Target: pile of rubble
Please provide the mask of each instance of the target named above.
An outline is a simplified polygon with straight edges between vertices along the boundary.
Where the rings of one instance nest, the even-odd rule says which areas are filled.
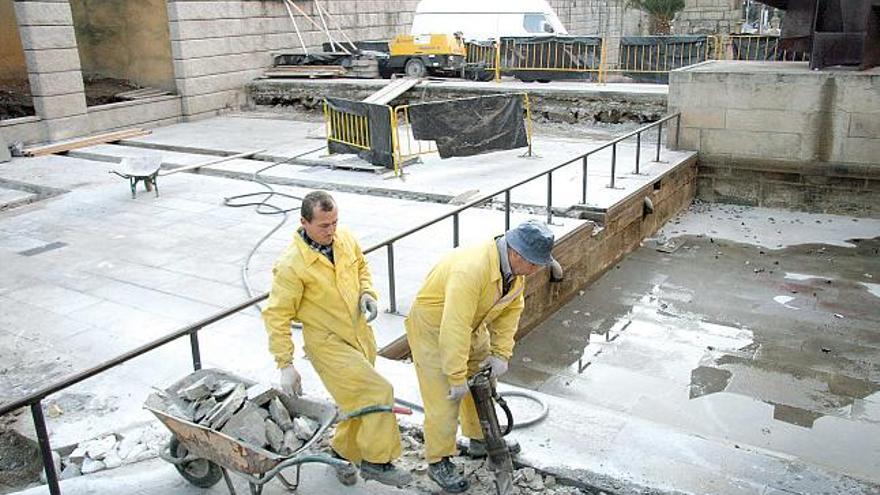
[[[218,431],[256,447],[266,448],[280,455],[292,455],[317,433],[320,425],[311,418],[291,412],[285,404],[281,393],[268,385],[258,384],[247,387],[242,383],[207,375],[171,394],[166,394],[165,398],[169,405],[168,414]]]
[[[411,472],[414,477],[413,483],[407,487],[419,493],[436,494],[439,486],[427,477],[427,465],[423,457],[424,451],[423,434],[420,428],[408,425],[401,425],[403,453],[398,463],[400,467]],[[543,475],[532,468],[526,467],[514,470],[514,495],[573,495],[594,493],[581,488],[560,483],[553,475]],[[485,459],[473,459],[463,456],[456,456],[453,461],[470,481],[471,487],[467,493],[471,495],[497,495],[494,483],[495,478]]]

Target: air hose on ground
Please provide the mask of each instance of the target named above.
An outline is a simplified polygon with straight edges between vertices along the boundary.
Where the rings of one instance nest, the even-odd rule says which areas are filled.
[[[291,199],[301,202],[302,198],[297,196],[278,192],[268,183],[260,179],[260,175],[271,168],[289,163],[298,158],[318,151],[327,147],[322,146],[317,148],[298,154],[279,162],[275,162],[254,172],[250,180],[264,187],[267,191],[262,191],[231,196],[224,198],[224,205],[235,208],[242,207],[255,206],[256,214],[267,215],[283,215],[278,224],[262,237],[258,241],[249,252],[242,266],[241,277],[246,292],[249,298],[254,296],[248,277],[249,265],[254,255],[261,245],[287,222],[289,212],[298,210],[300,206],[285,208],[269,203],[274,196]],[[243,199],[252,197],[263,198],[257,201],[238,202]],[[256,306],[258,310],[262,309],[258,303]]]
[[[498,393],[501,398],[512,397],[518,397],[527,399],[536,403],[540,406],[541,410],[537,415],[524,421],[514,422],[512,427],[508,425],[503,425],[502,429],[507,430],[508,428],[513,430],[526,428],[539,423],[545,419],[549,413],[549,407],[545,401],[532,392],[510,390]],[[423,413],[425,408],[420,404],[395,397],[395,403]],[[501,406],[507,416],[509,422],[512,417],[508,408]]]

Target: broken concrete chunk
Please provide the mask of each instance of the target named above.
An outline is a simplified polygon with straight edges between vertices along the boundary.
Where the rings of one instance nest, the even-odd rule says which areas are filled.
[[[111,449],[114,449],[116,442],[116,438],[113,434],[99,439],[86,441],[84,447],[85,448],[87,456],[93,460],[102,460]]]
[[[211,423],[210,419],[219,411],[222,406],[223,408],[223,403],[221,402],[215,405],[212,409],[208,411],[205,415],[199,422],[199,424],[207,427],[211,427]]]
[[[206,418],[211,428],[220,430],[226,423],[240,408],[246,397],[246,390],[243,384],[237,384],[232,391],[221,404],[216,412]]]
[[[71,462],[60,472],[59,479],[63,480],[76,477],[82,475],[80,464]]]
[[[79,464],[81,465],[86,455],[86,449],[87,443],[83,442],[76,447],[73,451],[68,458],[68,462]]]
[[[263,384],[256,384],[247,389],[248,400],[258,406],[262,406],[267,403],[273,398],[277,396],[277,393],[271,386]]]
[[[271,417],[278,425],[283,430],[287,430],[293,427],[293,423],[290,416],[290,413],[278,397],[274,397],[269,403],[269,412]]]
[[[279,453],[281,454],[284,443],[285,433],[275,422],[270,419],[265,419],[265,433],[272,451]]]
[[[263,447],[267,444],[266,432],[263,420],[257,411],[258,408],[247,402],[240,411],[231,416],[220,431],[229,436],[258,447]],[[245,393],[242,386],[242,394]],[[243,394],[241,399],[244,400]]]
[[[310,440],[315,434],[318,428],[318,423],[308,417],[300,416],[293,420],[293,430],[298,438],[305,441]]]
[[[258,410],[259,413],[264,420],[270,417],[270,414],[268,410],[262,407],[261,406]]]
[[[105,468],[105,464],[101,461],[93,460],[88,457],[84,459],[81,469],[81,474],[87,474],[99,471]]]
[[[210,375],[196,381],[196,382],[180,391],[180,395],[191,401],[196,401],[209,396],[212,392],[212,386],[214,382],[214,377]]]
[[[212,395],[219,400],[225,397],[231,393],[239,386],[243,386],[244,385],[235,382],[227,381],[220,381],[217,385],[213,390]]]
[[[294,429],[290,429],[284,433],[283,446],[282,451],[284,455],[292,454],[301,448],[304,443],[302,440],[298,438]]]
[[[122,460],[119,455],[115,448],[107,452],[107,453],[103,460],[106,469],[112,469],[121,466]]]
[[[213,396],[209,396],[207,399],[200,401],[197,405],[193,415],[193,421],[200,421],[213,410],[217,406],[217,402]]]

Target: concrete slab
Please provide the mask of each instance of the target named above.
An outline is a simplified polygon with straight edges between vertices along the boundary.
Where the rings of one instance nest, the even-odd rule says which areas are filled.
[[[552,445],[530,444],[524,457],[550,467],[563,449],[575,451],[590,443],[593,455],[573,456],[568,474],[579,472],[602,487],[608,477],[658,489],[675,489],[690,493],[840,492],[875,493],[880,487],[876,458],[880,458],[880,427],[870,412],[880,393],[877,296],[866,285],[880,270],[875,253],[880,245],[880,221],[705,204],[673,220],[663,229],[661,244],[674,243],[677,249],[660,252],[649,241],[518,343],[507,381],[551,395],[553,403],[579,421],[595,407],[620,413],[613,420],[589,422],[586,428],[546,423],[529,432],[526,438],[552,438]],[[595,423],[617,425],[612,438],[604,431],[590,432]],[[774,246],[775,237],[790,243],[789,247]],[[773,300],[780,294],[790,297],[785,305]],[[809,476],[791,476],[791,472],[810,472]]]
[[[516,183],[599,147],[603,140],[534,136],[533,156],[525,156],[526,149],[502,151],[477,156],[442,159],[436,154],[422,155],[417,164],[405,166],[403,177],[332,168],[335,164],[331,161],[323,168],[283,163],[261,172],[262,179],[275,183],[362,193],[445,200],[470,192],[476,197],[493,192],[502,185]],[[261,160],[235,160],[202,169],[203,173],[215,173],[235,177],[247,177],[268,167],[265,160],[278,162],[291,161],[313,164],[329,158],[323,142],[289,138],[307,134],[313,123],[238,116],[175,125],[124,143],[158,147],[163,150],[143,152],[161,154],[165,164],[186,165],[207,161],[210,157],[187,154],[179,151],[238,153],[264,146],[269,150],[255,157]],[[610,148],[593,155],[588,160],[586,205],[603,211],[638,189],[654,182],[671,168],[692,156],[692,152],[668,150],[661,145],[661,161],[656,162],[656,131],[643,135],[639,171],[635,173],[635,138],[616,147],[615,188],[611,188],[612,152]],[[583,164],[579,161],[554,172],[552,203],[555,208],[563,209],[582,203],[583,183]],[[537,206],[547,205],[547,180],[543,178],[525,184],[513,191],[512,202]],[[141,150],[115,145],[99,145],[74,152],[79,157],[112,161],[141,154]]]

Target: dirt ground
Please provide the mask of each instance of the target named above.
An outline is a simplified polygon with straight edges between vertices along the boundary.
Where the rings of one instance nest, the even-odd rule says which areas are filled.
[[[35,115],[35,111],[28,81],[24,80],[5,80],[0,82],[0,120],[17,118]]]
[[[93,76],[85,76],[84,81],[87,106],[95,106],[124,101],[127,100],[118,99],[115,95],[122,92],[140,89],[140,86],[128,80],[105,77]]]
[[[29,84],[27,80],[16,80],[0,82],[0,120],[17,118],[36,115]],[[84,81],[87,106],[97,106],[126,100],[117,99],[115,95],[122,92],[139,89],[139,86],[127,80],[94,76],[87,76]]]

